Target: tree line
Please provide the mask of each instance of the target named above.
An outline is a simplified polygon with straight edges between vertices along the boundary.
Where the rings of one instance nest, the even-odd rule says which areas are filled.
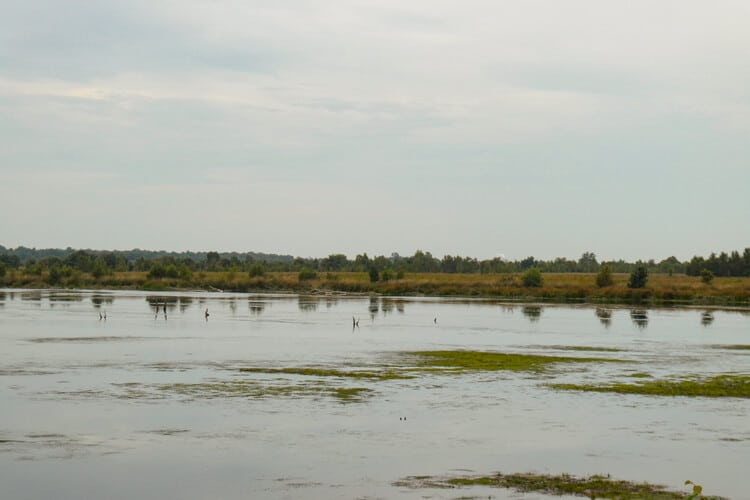
[[[308,258],[250,252],[173,252],[140,250],[112,251],[61,249],[6,248],[0,245],[0,277],[8,270],[22,270],[29,274],[49,273],[54,281],[56,276],[67,277],[76,272],[92,274],[96,277],[120,272],[145,271],[153,277],[189,278],[194,272],[245,272],[257,277],[267,272],[298,272],[302,271],[391,273],[395,276],[404,273],[446,273],[483,274],[524,272],[532,268],[544,272],[567,273],[597,273],[606,265],[613,273],[631,273],[641,266],[651,273],[700,275],[706,269],[716,276],[750,276],[750,250],[714,253],[706,257],[695,256],[689,261],[682,262],[673,256],[657,262],[653,260],[629,262],[623,260],[599,262],[594,252],[584,252],[578,260],[561,257],[551,260],[540,260],[530,256],[520,260],[508,260],[500,257],[482,260],[471,257],[445,255],[440,259],[425,251],[418,250],[411,256],[402,256],[396,253],[371,257],[364,253],[350,260],[345,254],[332,254],[322,258]]]

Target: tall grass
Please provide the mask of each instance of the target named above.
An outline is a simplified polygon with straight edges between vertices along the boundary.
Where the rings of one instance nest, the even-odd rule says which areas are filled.
[[[406,273],[402,279],[371,282],[368,273],[343,272],[320,274],[314,279],[300,281],[297,272],[269,272],[261,276],[250,277],[247,273],[217,272],[198,272],[188,279],[172,278],[152,279],[144,272],[120,272],[98,278],[86,273],[77,272],[61,279],[54,287],[63,288],[170,290],[185,290],[196,289],[246,292],[261,291],[284,291],[306,293],[324,292],[375,294],[399,296],[442,296],[493,297],[518,300],[542,300],[546,301],[645,304],[666,304],[670,303],[730,305],[747,306],[750,302],[750,278],[715,278],[710,284],[702,283],[701,278],[682,275],[650,275],[646,288],[632,289],[627,287],[628,274],[613,274],[613,285],[605,287],[597,287],[595,274],[577,273],[544,273],[544,285],[540,287],[523,287],[521,274],[470,274]],[[0,281],[0,286],[32,288],[49,288],[47,272],[36,276],[11,269]]]

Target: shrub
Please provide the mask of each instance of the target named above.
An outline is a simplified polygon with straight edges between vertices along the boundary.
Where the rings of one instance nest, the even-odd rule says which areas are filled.
[[[251,278],[264,276],[265,272],[264,266],[260,263],[253,263],[249,268],[248,272],[248,276]]]
[[[163,265],[159,264],[155,264],[151,266],[148,275],[148,277],[152,279],[157,279],[162,278],[166,276],[166,269]]]
[[[611,267],[606,264],[601,267],[596,277],[596,284],[599,288],[603,287],[612,286],[613,282]]]
[[[299,272],[298,277],[299,281],[313,280],[318,278],[318,276],[317,272],[311,269],[307,268],[304,268]]]
[[[648,271],[645,266],[639,264],[633,272],[632,272],[629,280],[627,284],[628,288],[641,288],[645,287],[648,280]]]
[[[539,269],[535,267],[531,267],[523,273],[522,278],[522,282],[525,287],[543,287],[543,278],[541,273]]]
[[[4,277],[6,273],[6,265],[2,262],[0,262],[0,278]]]
[[[711,284],[715,276],[713,272],[708,269],[704,268],[701,272],[701,281],[706,284]]]
[[[179,272],[177,268],[174,264],[171,264],[166,267],[165,272],[166,277],[171,278],[173,279],[178,277],[179,276]]]

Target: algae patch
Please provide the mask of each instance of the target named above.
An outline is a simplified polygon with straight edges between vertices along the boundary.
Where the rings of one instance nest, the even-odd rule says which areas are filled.
[[[157,390],[163,392],[194,399],[239,398],[258,399],[273,397],[330,397],[343,402],[360,402],[372,391],[366,388],[354,387],[335,387],[327,385],[314,384],[280,385],[269,385],[247,380],[232,380],[230,381],[215,381],[196,383],[184,383],[164,384],[156,386]]]
[[[706,378],[693,378],[678,380],[648,380],[635,384],[618,383],[605,385],[585,384],[549,384],[546,386],[559,390],[598,392],[662,396],[715,397],[727,397],[750,398],[750,376],[725,374]]]
[[[664,486],[611,479],[609,476],[595,475],[588,477],[578,477],[566,474],[558,475],[543,475],[530,473],[508,474],[497,473],[489,476],[448,477],[412,476],[394,483],[395,486],[414,488],[456,488],[474,486],[481,486],[510,489],[523,493],[534,492],[555,496],[570,495],[591,498],[630,500],[675,500],[687,498],[685,493],[667,490]],[[707,499],[720,500],[722,497],[704,497]]]
[[[620,362],[620,360],[605,358],[575,357],[536,355],[493,352],[454,350],[456,351],[423,351],[405,352],[404,355],[414,357],[416,366],[423,370],[444,370],[450,373],[460,373],[476,371],[494,371],[541,372],[550,368],[554,365],[566,363]]]

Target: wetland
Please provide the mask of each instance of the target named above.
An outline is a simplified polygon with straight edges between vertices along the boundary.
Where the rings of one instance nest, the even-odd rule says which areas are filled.
[[[551,498],[549,494],[569,496],[592,487],[585,479],[607,487],[636,488],[633,498],[682,498],[690,492],[684,480],[698,481],[710,495],[742,499],[744,466],[750,453],[750,312],[745,308],[659,308],[513,303],[484,299],[180,292],[13,290],[0,290],[0,479],[9,498],[322,498]],[[645,485],[662,485],[651,493],[637,493]]]

